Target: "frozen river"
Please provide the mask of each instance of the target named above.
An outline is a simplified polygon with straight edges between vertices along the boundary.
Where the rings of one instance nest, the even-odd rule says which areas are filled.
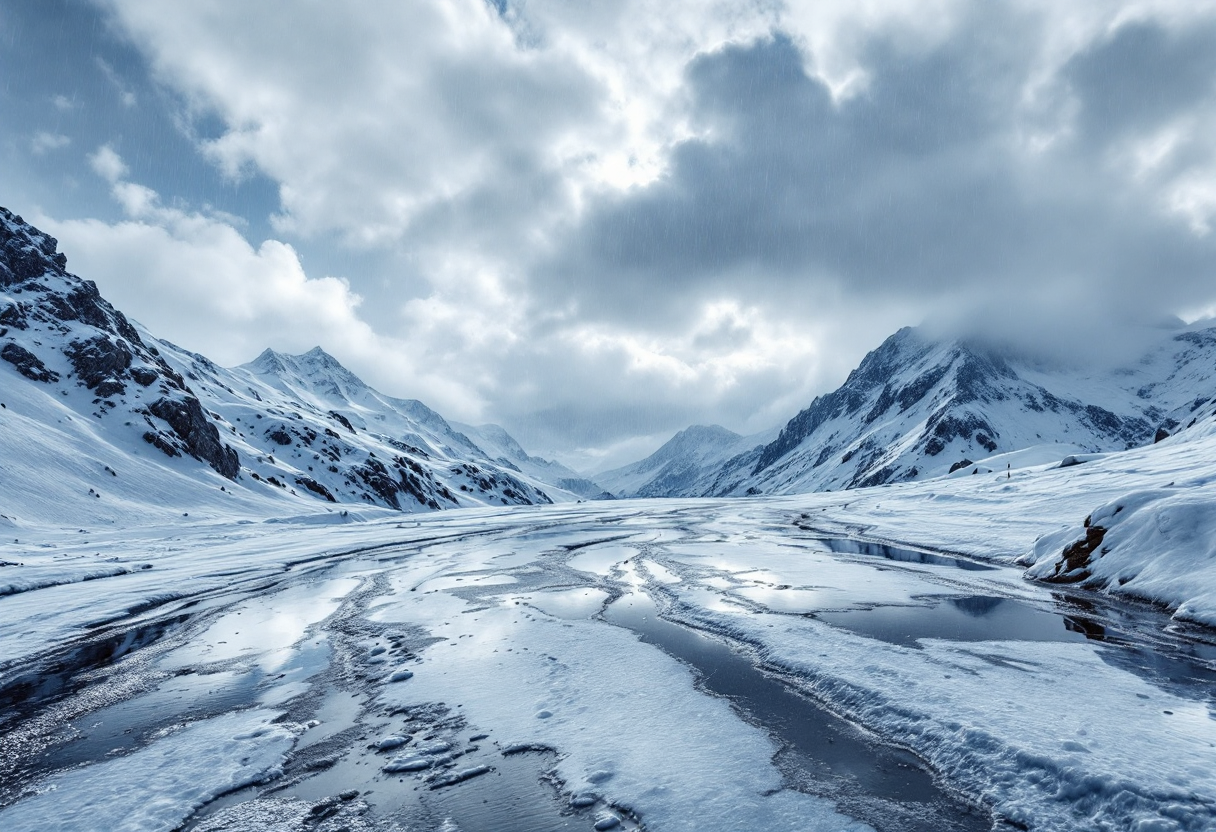
[[[357,529],[287,526],[179,538],[147,563],[127,563],[89,580],[46,581],[0,599],[7,654],[0,670],[0,829],[80,829],[307,830],[863,830],[1196,830],[1216,828],[1216,652],[1209,633],[1181,631],[1159,612],[1027,584],[1018,570],[944,553],[820,532],[807,518],[756,503],[609,504],[432,517]],[[116,537],[97,557],[122,550]]]

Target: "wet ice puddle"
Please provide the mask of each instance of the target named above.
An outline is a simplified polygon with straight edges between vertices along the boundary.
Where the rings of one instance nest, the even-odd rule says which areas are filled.
[[[635,631],[645,640],[695,668],[706,691],[729,698],[747,717],[772,733],[784,747],[778,759],[792,786],[836,802],[841,812],[869,823],[881,832],[978,832],[991,827],[986,813],[962,803],[938,786],[914,754],[885,745],[760,670],[747,658],[714,638],[660,618],[652,600],[643,593],[629,593],[609,606],[602,617],[609,623]]]

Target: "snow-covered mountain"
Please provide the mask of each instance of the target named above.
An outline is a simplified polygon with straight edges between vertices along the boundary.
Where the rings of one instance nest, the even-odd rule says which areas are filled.
[[[473,440],[481,450],[487,453],[489,461],[507,469],[527,474],[550,486],[551,490],[558,489],[584,499],[606,499],[614,497],[597,483],[585,477],[559,462],[528,454],[504,428],[495,424],[475,426],[453,422],[451,425]]]
[[[838,390],[819,397],[786,424],[775,438],[755,450],[736,448],[709,471],[702,444],[675,439],[654,457],[603,477],[606,486],[635,496],[720,496],[765,493],[791,493],[861,487],[940,476],[1000,457],[999,466],[1037,463],[1079,453],[1121,450],[1147,443],[1189,425],[1216,397],[1216,329],[1181,328],[1162,334],[1137,363],[1116,369],[1086,370],[1043,363],[968,339],[933,339],[917,328],[903,328],[866,356]],[[720,434],[698,434],[711,447],[726,445],[730,437]],[[656,467],[669,474],[637,476]]]
[[[534,475],[501,464],[421,402],[391,398],[373,390],[319,347],[299,357],[267,351],[247,365],[230,370],[150,335],[105,301],[94,284],[69,273],[56,241],[0,208],[0,469],[5,485],[4,512],[29,520],[79,522],[113,521],[133,515],[227,512],[263,516],[316,510],[318,500],[340,513],[351,504],[414,511],[466,506],[549,503],[546,484]]]
[[[705,493],[712,487],[714,477],[724,468],[733,469],[757,458],[761,448],[775,437],[776,431],[744,437],[718,425],[705,426],[695,425],[681,431],[651,455],[640,461],[596,475],[596,480],[618,496],[654,497],[691,495]]]

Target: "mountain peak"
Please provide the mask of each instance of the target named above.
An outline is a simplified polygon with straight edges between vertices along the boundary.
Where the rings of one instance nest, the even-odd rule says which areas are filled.
[[[668,444],[674,443],[683,444],[691,443],[701,445],[708,443],[728,443],[736,441],[742,437],[738,434],[718,425],[693,425],[676,433]]]
[[[296,355],[279,352],[270,348],[265,349],[257,358],[243,366],[259,374],[270,374],[281,375],[285,373],[292,373],[304,377],[315,377],[320,370],[338,374],[347,383],[354,381],[361,385],[361,381],[334,357],[318,345],[307,352]]]
[[[329,365],[341,367],[342,366],[338,360],[318,345],[296,358],[305,359]]]
[[[58,243],[55,238],[26,223],[21,217],[0,206],[0,287],[39,277],[49,272],[62,276],[66,275],[66,257],[58,249]]]
[[[305,353],[297,355],[281,353],[269,348],[242,368],[256,375],[275,379],[276,386],[285,386],[300,391],[307,390],[319,395],[333,403],[350,402],[367,394],[370,390],[364,382],[332,356],[318,346]]]
[[[272,372],[280,370],[286,367],[285,360],[286,356],[270,348],[266,348],[262,353],[258,355],[255,359],[244,366],[262,372]]]

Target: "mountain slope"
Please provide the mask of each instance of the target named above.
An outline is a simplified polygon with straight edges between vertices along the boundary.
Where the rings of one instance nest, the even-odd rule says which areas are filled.
[[[603,499],[613,497],[596,482],[586,478],[559,462],[528,454],[504,428],[495,424],[475,426],[452,422],[454,427],[473,440],[479,448],[486,452],[488,460],[503,467],[529,475],[550,486],[551,497],[555,489],[560,489],[575,498],[592,499]]]
[[[970,339],[933,339],[917,328],[901,329],[868,355],[837,390],[818,397],[774,435],[745,440],[720,428],[691,427],[648,458],[597,477],[607,487],[621,496],[738,496],[761,493],[784,494],[866,487],[979,469],[982,460],[998,466],[1040,464],[1076,454],[1116,451],[1148,443],[1186,427],[1216,405],[1216,329],[1180,328],[1155,334],[1155,341],[1137,362],[1126,367],[1099,370],[1049,365]]]
[[[618,496],[654,497],[659,496],[679,496],[703,493],[712,487],[712,478],[721,468],[738,466],[755,455],[772,436],[768,433],[744,437],[717,425],[707,426],[696,425],[679,432],[650,456],[638,462],[596,475],[596,480]]]
[[[352,505],[411,511],[467,506],[550,503],[537,479],[494,465],[477,445],[420,402],[390,398],[373,390],[319,347],[299,357],[267,351],[248,365],[230,370],[148,334],[102,298],[94,284],[69,273],[56,241],[0,208],[0,468],[6,487],[0,506],[3,518],[52,522],[114,522],[131,518],[219,512],[265,516],[317,511],[319,501],[340,516]]]
[[[1044,366],[965,339],[939,341],[906,327],[869,354],[838,390],[820,397],[790,421],[754,461],[724,467],[709,494],[780,493],[870,486],[941,475],[980,459],[1040,445],[1059,445],[1065,453],[1075,450],[1093,452],[1120,450],[1153,442],[1158,430],[1172,431],[1207,401],[1216,389],[1216,330],[1196,330],[1163,334],[1156,345],[1133,367],[1099,371]]]

